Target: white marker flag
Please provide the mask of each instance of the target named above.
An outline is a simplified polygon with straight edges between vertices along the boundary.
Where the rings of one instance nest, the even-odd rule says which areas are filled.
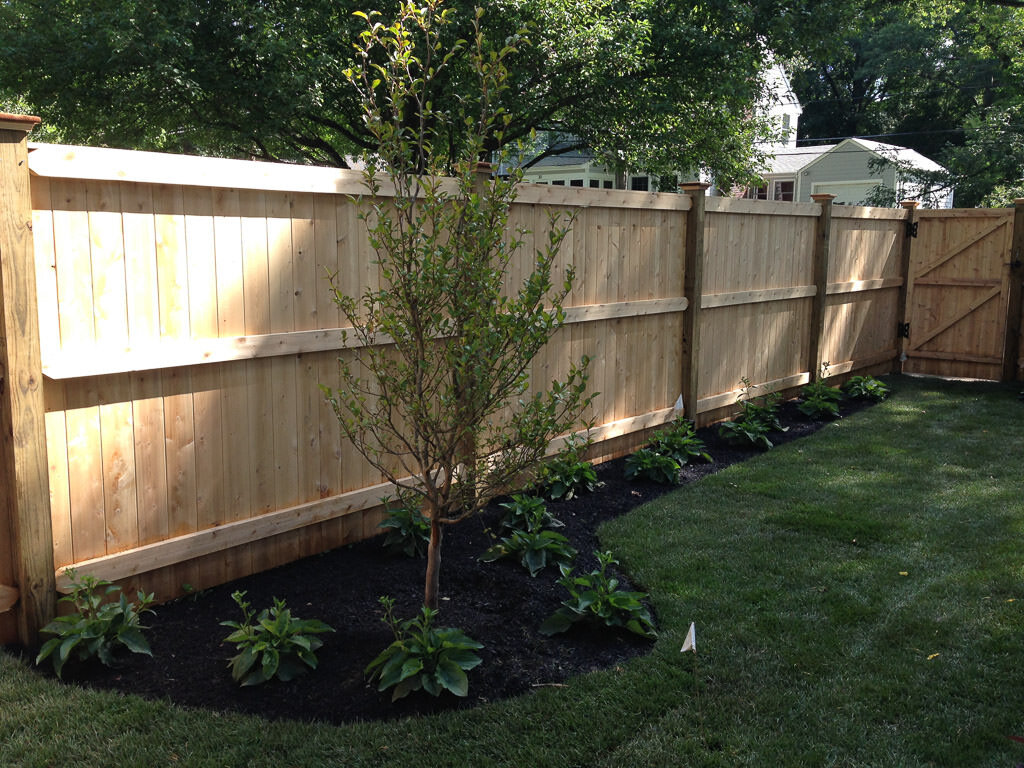
[[[674,411],[676,415],[682,415],[684,410],[684,405],[683,401],[682,394],[680,394],[674,406]]]
[[[680,652],[684,653],[688,651],[692,651],[696,654],[695,629],[695,624],[692,621]]]

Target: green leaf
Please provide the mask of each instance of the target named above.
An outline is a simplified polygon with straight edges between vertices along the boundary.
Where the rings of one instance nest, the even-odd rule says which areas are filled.
[[[449,659],[442,659],[438,665],[437,675],[440,682],[443,686],[457,696],[463,697],[467,695],[468,691],[468,678],[463,668],[459,665]]]
[[[574,622],[561,609],[553,614],[540,625],[539,632],[544,635],[549,636],[569,630]]]

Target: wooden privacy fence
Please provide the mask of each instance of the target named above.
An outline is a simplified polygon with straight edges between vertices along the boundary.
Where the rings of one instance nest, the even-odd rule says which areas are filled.
[[[2,257],[3,503],[0,507],[0,642],[33,643],[72,567],[168,598],[373,535],[381,516],[380,500],[391,488],[342,437],[317,385],[337,383],[337,358],[353,354],[341,339],[341,317],[330,299],[325,274],[336,273],[343,290],[356,295],[379,279],[352,195],[362,192],[361,176],[349,171],[59,146],[26,147],[31,122],[9,117],[0,122],[0,253]],[[834,374],[892,370],[908,345],[896,335],[909,303],[923,296],[904,281],[915,248],[905,226],[924,212],[832,207],[830,197],[811,204],[772,203],[664,194],[522,185],[510,224],[534,231],[510,268],[509,285],[517,285],[532,266],[533,237],[544,238],[551,210],[574,211],[577,220],[560,253],[556,270],[576,269],[576,280],[566,303],[567,323],[533,363],[534,380],[542,384],[565,373],[571,361],[590,355],[596,459],[619,455],[643,443],[650,429],[671,420],[680,393],[688,415],[705,423],[729,412],[744,376],[771,392],[800,386],[827,360]]]

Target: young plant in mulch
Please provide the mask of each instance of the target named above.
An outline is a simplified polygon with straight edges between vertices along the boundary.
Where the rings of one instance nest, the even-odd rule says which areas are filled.
[[[557,582],[569,592],[569,598],[562,602],[562,606],[541,625],[540,632],[548,636],[569,630],[575,624],[582,621],[598,623],[611,628],[622,628],[647,638],[655,638],[657,633],[649,610],[643,601],[647,598],[647,593],[620,589],[618,579],[607,574],[608,566],[619,564],[610,551],[596,553],[599,567],[588,574],[574,576],[570,568],[561,566],[562,576]]]
[[[355,65],[344,73],[360,99],[366,130],[374,140],[362,178],[369,194],[357,199],[358,216],[366,225],[379,283],[361,290],[332,281],[332,295],[348,325],[353,349],[340,362],[339,385],[323,389],[345,436],[383,477],[416,498],[430,527],[424,583],[424,604],[437,609],[443,529],[480,512],[491,500],[535,473],[552,437],[575,430],[592,399],[586,392],[586,357],[544,389],[531,380],[531,361],[565,323],[564,304],[575,274],[558,266],[557,255],[572,222],[555,213],[537,237],[528,272],[509,290],[508,270],[529,235],[508,220],[521,174],[497,175],[477,162],[499,144],[510,119],[499,104],[508,85],[507,63],[522,40],[518,35],[492,42],[484,37],[478,10],[470,39],[453,41],[456,19],[438,0],[419,3],[402,2],[395,22],[382,22],[379,13],[359,14],[367,24],[356,40]],[[434,95],[447,81],[454,66],[464,90],[455,111],[436,112]]]
[[[386,531],[383,543],[384,548],[393,554],[414,558],[423,558],[426,554],[430,539],[430,521],[422,515],[419,505],[412,500],[399,495],[398,504],[391,504],[390,496],[382,498],[387,510],[387,516],[378,526]]]
[[[433,624],[439,612],[424,605],[418,616],[408,620],[398,620],[393,615],[394,599],[382,596],[379,600],[385,611],[383,620],[393,631],[395,640],[367,666],[365,671],[372,681],[377,681],[379,692],[393,687],[392,702],[421,689],[436,697],[446,690],[459,697],[467,696],[469,683],[467,673],[479,665],[482,659],[474,652],[484,647],[480,642],[474,641],[457,628],[436,628]]]
[[[826,382],[828,376],[829,362],[824,362],[819,376],[812,382],[804,386],[801,391],[802,398],[797,407],[800,412],[814,420],[824,420],[841,418],[840,405],[844,395],[839,388],[830,386]]]
[[[698,436],[693,422],[683,418],[678,418],[672,424],[656,433],[648,445],[649,449],[662,456],[669,456],[681,466],[698,461],[712,462],[712,458],[707,451],[704,443]]]
[[[627,479],[645,480],[661,484],[671,485],[679,483],[681,466],[677,460],[671,456],[661,454],[650,448],[643,448],[625,458],[624,474]]]
[[[149,607],[155,599],[153,594],[137,593],[137,602],[129,602],[119,587],[110,582],[88,575],[79,576],[74,569],[68,569],[67,574],[71,581],[71,593],[60,598],[59,602],[70,602],[76,607],[74,612],[55,619],[40,631],[54,636],[43,644],[36,659],[36,665],[50,657],[56,674],[61,677],[64,666],[71,658],[82,662],[96,657],[106,666],[116,666],[118,650],[124,649],[136,653],[152,656],[151,648],[142,633],[145,628],[139,620],[144,613],[155,613]],[[118,593],[118,600],[105,603],[106,596]]]
[[[233,643],[239,652],[228,661],[233,679],[244,687],[261,684],[274,678],[286,682],[317,667],[316,651],[322,646],[322,641],[316,635],[336,631],[322,621],[311,619],[304,620],[293,617],[284,600],[274,599],[274,606],[256,615],[245,598],[246,591],[234,591],[232,598],[242,611],[243,621],[221,621],[221,625],[235,630],[225,638],[225,642]]]
[[[752,385],[749,379],[745,377],[740,381],[743,385],[736,402],[740,407],[740,413],[737,418],[722,423],[719,427],[719,435],[732,445],[750,445],[768,450],[775,446],[767,436],[773,432],[784,432],[789,430],[781,424],[778,412],[778,404],[781,396],[777,393],[769,393],[755,398],[750,394],[757,385]]]
[[[847,380],[842,388],[846,395],[853,399],[880,402],[888,397],[889,389],[882,381],[872,376],[854,376]]]
[[[516,496],[511,503],[504,504],[510,514],[503,523],[508,534],[502,537],[498,543],[488,549],[479,559],[485,562],[492,562],[509,556],[517,556],[533,578],[549,564],[566,565],[572,563],[577,553],[565,536],[548,528],[549,522],[561,524],[549,514],[542,500],[531,497]]]
[[[539,472],[537,486],[539,493],[551,501],[570,500],[584,493],[590,493],[601,486],[596,471],[591,463],[582,458],[590,444],[589,440],[573,435],[568,438],[562,450],[554,457],[543,464]]]

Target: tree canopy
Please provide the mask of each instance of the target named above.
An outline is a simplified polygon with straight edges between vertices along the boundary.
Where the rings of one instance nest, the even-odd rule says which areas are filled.
[[[939,0],[910,0],[901,3],[866,6],[864,12],[849,16],[830,51],[818,57],[804,57],[793,66],[793,87],[805,108],[800,123],[800,138],[834,141],[842,136],[865,136],[914,149],[948,167],[959,205],[999,204],[1024,190],[1024,152],[1021,140],[1024,129],[1024,9],[1017,3]]]
[[[373,147],[355,93],[342,74],[354,64],[363,0],[43,0],[0,2],[0,96],[38,112],[65,141],[344,165],[347,157]],[[823,7],[808,0],[707,0],[697,4],[666,0],[513,0],[488,6],[482,21],[484,36],[497,51],[522,28],[532,43],[509,62],[509,85],[501,105],[512,118],[502,140],[511,143],[542,129],[573,137],[619,165],[652,172],[703,167],[729,179],[745,174],[755,138],[763,137],[769,126],[752,118],[752,106],[763,94],[762,74],[772,51],[786,56],[819,44],[823,17],[849,13],[849,1]],[[437,85],[436,113],[461,114],[470,68],[454,64]],[[446,35],[469,38],[474,4],[452,0],[455,22]],[[453,156],[457,155],[459,125],[450,134]],[[376,3],[376,9],[388,15],[398,3]]]

